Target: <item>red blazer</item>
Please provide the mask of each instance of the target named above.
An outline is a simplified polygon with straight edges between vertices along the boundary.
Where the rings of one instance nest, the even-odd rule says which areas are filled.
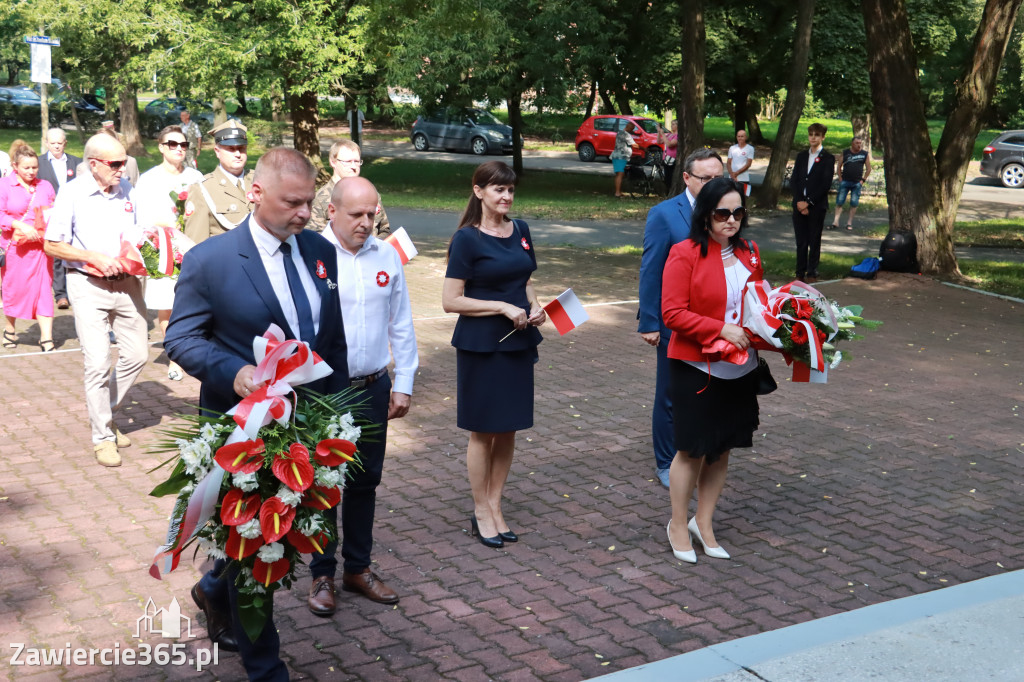
[[[727,287],[721,255],[721,246],[709,238],[707,256],[701,257],[699,244],[688,239],[671,247],[663,274],[662,313],[665,325],[672,331],[667,353],[670,358],[702,362],[720,360],[719,353],[703,354],[702,348],[713,343],[719,336],[723,327],[727,302]],[[751,272],[748,282],[764,279],[764,275],[758,249],[754,241],[740,240],[733,253]]]

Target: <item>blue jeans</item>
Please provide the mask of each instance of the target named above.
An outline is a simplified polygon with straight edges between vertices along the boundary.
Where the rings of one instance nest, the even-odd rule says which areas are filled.
[[[836,201],[837,207],[842,207],[845,203],[848,192],[850,199],[850,206],[856,208],[859,204],[859,200],[862,186],[862,182],[845,181],[841,181],[838,189]]]

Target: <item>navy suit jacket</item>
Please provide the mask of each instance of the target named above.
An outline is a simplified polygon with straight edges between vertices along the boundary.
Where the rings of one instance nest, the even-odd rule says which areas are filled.
[[[55,192],[59,192],[61,188],[58,182],[53,168],[50,162],[48,152],[39,156],[39,165],[38,178],[49,181]],[[68,174],[65,181],[70,181],[76,177],[78,165],[83,161],[78,157],[65,153],[67,164]]]
[[[691,226],[692,208],[685,191],[655,206],[648,214],[644,233],[643,248],[639,277],[639,291],[638,332],[645,333],[659,330],[667,336],[670,332],[662,321],[662,280],[664,268],[671,247],[689,237]]]
[[[242,399],[232,389],[235,376],[244,365],[256,365],[252,346],[253,338],[262,335],[271,323],[277,324],[289,338],[299,338],[298,330],[290,329],[267,275],[246,218],[237,228],[197,244],[185,255],[175,291],[175,302],[164,345],[170,359],[177,363],[190,375],[202,381],[199,406],[224,413]],[[334,371],[328,377],[305,386],[322,393],[335,393],[349,386],[347,350],[338,291],[337,261],[334,247],[317,233],[305,230],[296,236],[301,255],[312,276],[321,297],[319,330],[311,347]],[[318,260],[325,267],[327,276],[321,279],[316,273]]]

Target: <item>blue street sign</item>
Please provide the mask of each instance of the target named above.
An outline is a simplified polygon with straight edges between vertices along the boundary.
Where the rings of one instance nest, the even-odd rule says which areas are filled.
[[[47,46],[56,47],[61,45],[60,40],[56,38],[52,38],[43,36],[24,36],[24,42],[32,44],[49,45]]]

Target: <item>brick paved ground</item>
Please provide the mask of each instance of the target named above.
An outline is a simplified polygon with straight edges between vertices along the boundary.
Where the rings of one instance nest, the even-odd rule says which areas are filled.
[[[284,654],[296,680],[580,680],[751,634],[1020,568],[1024,565],[1022,498],[1024,364],[1019,353],[1024,324],[1021,305],[908,276],[823,285],[823,290],[843,301],[862,303],[885,327],[852,346],[857,359],[836,371],[828,387],[789,384],[762,400],[762,426],[753,449],[735,456],[717,518],[717,534],[735,559],[687,565],[674,561],[665,538],[669,497],[654,480],[648,428],[654,357],[634,335],[634,304],[591,307],[591,322],[562,339],[549,326],[537,370],[536,426],[521,435],[507,493],[506,515],[522,540],[501,550],[486,549],[467,535],[471,504],[464,469],[465,434],[455,428],[454,353],[448,342],[454,321],[439,314],[442,265],[434,249],[410,263],[422,366],[410,416],[392,425],[387,466],[378,500],[375,569],[403,595],[399,605],[387,608],[341,592],[339,613],[330,621],[312,617],[303,604],[308,577],[275,601]],[[11,667],[12,642],[38,647],[131,647],[135,622],[149,596],[161,607],[177,596],[199,635],[188,648],[205,647],[203,622],[187,593],[202,568],[187,562],[160,583],[145,572],[164,531],[171,501],[145,495],[162,475],[147,473],[159,460],[144,450],[157,428],[198,398],[196,381],[168,382],[162,364],[149,365],[133,392],[124,429],[136,442],[119,470],[93,464],[82,394],[80,353],[0,357],[5,394],[0,445],[0,627],[6,674],[10,679],[154,679],[198,677],[181,668]],[[635,281],[565,263],[543,267],[538,275],[542,296],[557,294],[566,280],[610,302],[634,297]],[[202,679],[239,679],[243,674],[236,656],[227,653]],[[781,360],[771,357],[777,379],[786,377]]]

